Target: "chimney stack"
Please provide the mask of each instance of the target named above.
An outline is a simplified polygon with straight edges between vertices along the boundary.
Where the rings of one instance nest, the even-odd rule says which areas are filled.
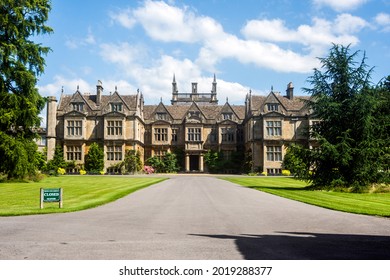
[[[294,87],[291,81],[287,86],[287,88],[286,92],[287,98],[289,98],[291,101],[293,98],[293,93]]]
[[[102,83],[99,79],[98,82],[98,83],[96,87],[97,89],[96,104],[98,106],[100,106],[101,102],[101,96],[103,92],[103,88]]]

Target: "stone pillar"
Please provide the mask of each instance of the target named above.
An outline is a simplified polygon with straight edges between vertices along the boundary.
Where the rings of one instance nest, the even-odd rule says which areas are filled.
[[[47,133],[46,131],[47,135],[46,134],[47,140],[47,160],[49,160],[53,159],[56,143],[56,128],[57,120],[56,116],[57,112],[57,101],[55,96],[49,96],[47,100],[47,124],[46,122],[47,128],[46,127]]]
[[[200,172],[204,172],[204,167],[203,154],[200,154],[199,157],[199,170]]]
[[[190,171],[190,163],[189,154],[186,154],[185,157],[185,171],[188,172]]]

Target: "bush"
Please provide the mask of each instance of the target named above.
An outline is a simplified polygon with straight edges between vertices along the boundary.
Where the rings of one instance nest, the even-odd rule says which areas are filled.
[[[146,174],[150,174],[154,173],[154,168],[151,166],[149,166],[145,165],[144,167],[144,171]]]
[[[85,175],[87,172],[85,170],[81,169],[80,168],[79,174],[81,175]]]
[[[67,171],[63,168],[59,167],[57,170],[57,174],[62,175],[64,175],[66,172]]]
[[[290,176],[291,174],[292,173],[288,170],[282,170],[282,175],[285,176]]]

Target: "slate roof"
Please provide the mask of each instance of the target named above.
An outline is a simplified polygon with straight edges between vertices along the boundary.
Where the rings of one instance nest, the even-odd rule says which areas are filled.
[[[295,95],[293,99],[290,99],[286,96],[282,96],[280,93],[276,92],[272,93],[272,91],[268,96],[262,95],[251,95],[250,98],[251,107],[252,113],[258,112],[257,113],[263,112],[266,102],[270,95],[273,94],[275,95],[276,99],[287,111],[296,112],[306,113],[308,110],[306,106],[307,102],[312,97],[308,96],[296,96]]]
[[[83,101],[85,101],[88,106],[94,111],[100,111],[104,109],[109,103],[118,99],[118,95],[122,99],[126,106],[131,110],[136,110],[137,102],[137,95],[119,95],[121,94],[116,95],[115,93],[111,95],[101,95],[101,103],[99,107],[96,104],[97,95],[92,95],[87,93],[81,94],[79,91],[73,94],[62,94],[57,108],[59,112],[60,111],[66,111],[68,105],[73,101],[79,101],[81,96]]]

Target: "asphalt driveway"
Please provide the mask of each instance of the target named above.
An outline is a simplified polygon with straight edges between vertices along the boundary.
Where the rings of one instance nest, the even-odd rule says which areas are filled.
[[[79,212],[58,214],[12,217],[0,217],[0,259],[196,259],[390,259],[390,219],[351,214],[333,211],[293,201],[239,186],[229,182],[206,176],[173,176],[171,179],[141,190],[107,205]]]

